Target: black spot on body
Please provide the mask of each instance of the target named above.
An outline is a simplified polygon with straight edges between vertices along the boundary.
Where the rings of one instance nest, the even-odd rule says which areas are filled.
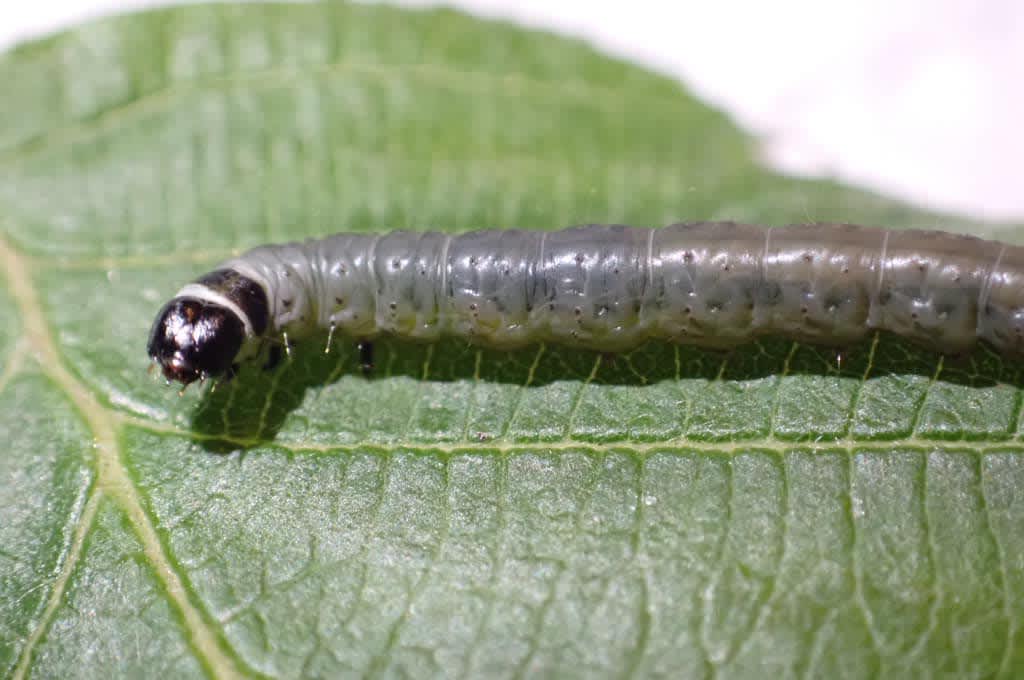
[[[776,305],[782,302],[783,298],[781,286],[775,282],[765,282],[764,284],[757,287],[755,294],[755,299],[760,303],[767,305]]]

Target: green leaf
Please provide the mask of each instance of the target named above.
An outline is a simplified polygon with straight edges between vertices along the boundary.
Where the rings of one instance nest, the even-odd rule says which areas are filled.
[[[351,342],[310,341],[278,372],[251,371],[211,392],[184,395],[145,377],[145,337],[156,308],[183,283],[230,253],[256,244],[341,231],[520,226],[543,229],[593,221],[657,225],[685,219],[731,219],[779,224],[814,219],[944,229],[1022,240],[1024,228],[955,220],[832,183],[778,176],[756,163],[757,145],[676,84],[568,40],[454,14],[325,3],[321,5],[196,6],[99,21],[0,56],[0,440],[0,671],[17,677],[438,675],[457,676],[1015,677],[1024,673],[1024,459],[1021,442],[1022,369],[983,350],[951,361],[882,336],[842,353],[774,339],[725,355],[656,343],[614,358],[550,347],[501,354],[450,341],[432,347],[381,341],[373,380],[361,377]]]

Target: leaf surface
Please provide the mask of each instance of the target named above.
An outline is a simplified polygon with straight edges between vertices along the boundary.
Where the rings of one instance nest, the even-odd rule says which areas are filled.
[[[363,379],[351,341],[310,341],[278,372],[249,371],[212,392],[177,392],[145,378],[145,340],[155,309],[184,282],[247,246],[345,231],[508,227],[547,229],[591,221],[654,225],[692,219],[729,219],[774,224],[816,220],[946,229],[1022,241],[1022,226],[981,224],[934,214],[836,184],[778,176],[756,163],[756,146],[726,119],[664,78],[600,55],[581,43],[448,12],[328,5],[194,6],[98,21],[0,56],[0,436],[0,669],[15,676],[604,676],[1011,677],[1024,672],[1024,460],[1021,444],[1021,369],[984,350],[947,360],[884,336],[841,352],[772,339],[726,354],[655,343],[616,358],[549,347],[494,353],[451,340],[431,347],[381,341],[374,378]]]

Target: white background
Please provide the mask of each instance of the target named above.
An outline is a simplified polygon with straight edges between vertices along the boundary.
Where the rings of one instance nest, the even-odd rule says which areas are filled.
[[[626,57],[678,78],[704,98],[727,111],[743,126],[762,139],[766,162],[791,172],[834,176],[927,206],[991,218],[1024,218],[1024,0],[633,0],[602,3],[598,0],[451,0],[447,3],[484,16],[502,17],[588,39],[607,52]],[[0,48],[103,14],[164,3],[147,0],[42,0],[24,3],[6,0],[0,14]],[[409,5],[437,4],[426,0],[402,0]]]

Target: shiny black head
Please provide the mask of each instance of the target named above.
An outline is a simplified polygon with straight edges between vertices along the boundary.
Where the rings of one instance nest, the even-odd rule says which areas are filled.
[[[164,376],[169,380],[175,380],[186,385],[199,379],[223,375],[229,371],[245,339],[245,327],[238,315],[224,306],[190,297],[178,297],[173,299],[159,312],[150,334],[148,345],[149,356],[160,365]]]

